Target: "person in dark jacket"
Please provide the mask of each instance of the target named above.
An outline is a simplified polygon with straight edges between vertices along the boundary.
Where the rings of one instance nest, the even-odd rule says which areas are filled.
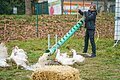
[[[86,30],[84,42],[84,48],[83,53],[87,53],[89,40],[90,38],[90,42],[92,47],[92,53],[90,57],[96,57],[96,46],[94,38],[95,30],[96,14],[97,16],[96,6],[97,5],[93,4],[91,5],[89,10],[84,12],[80,10],[78,10],[79,13],[85,17],[85,26]]]

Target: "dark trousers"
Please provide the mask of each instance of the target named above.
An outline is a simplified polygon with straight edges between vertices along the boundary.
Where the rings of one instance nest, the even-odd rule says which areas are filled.
[[[89,30],[87,29],[85,34],[84,47],[84,51],[82,52],[87,53],[89,40],[90,38],[90,42],[92,47],[92,54],[96,54],[96,47],[94,38],[95,30]]]

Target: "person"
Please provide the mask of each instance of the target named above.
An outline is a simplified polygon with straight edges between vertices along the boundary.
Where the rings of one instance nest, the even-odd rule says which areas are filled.
[[[96,57],[96,46],[94,38],[95,30],[96,14],[97,16],[96,5],[95,4],[91,4],[91,5],[88,11],[84,11],[84,12],[79,9],[79,11],[78,9],[79,14],[83,15],[85,18],[85,27],[86,29],[84,43],[84,48],[83,53],[87,53],[89,40],[90,38],[90,42],[92,47],[92,55],[91,53],[90,57]]]

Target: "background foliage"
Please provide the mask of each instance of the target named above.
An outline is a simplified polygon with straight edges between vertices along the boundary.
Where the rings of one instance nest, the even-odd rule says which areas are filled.
[[[25,0],[0,0],[0,14],[12,14],[13,12],[13,7],[17,7],[18,11],[18,14],[24,14],[25,12]]]

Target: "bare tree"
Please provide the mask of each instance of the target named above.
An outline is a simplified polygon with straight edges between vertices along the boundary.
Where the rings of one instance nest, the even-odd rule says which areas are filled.
[[[108,0],[104,0],[104,11],[107,12],[108,4]]]
[[[62,12],[63,15],[64,10],[63,12],[64,8],[63,10],[64,3],[64,0],[61,0],[61,4]]]
[[[32,11],[31,4],[31,0],[25,0],[25,11],[26,15],[32,15]]]

